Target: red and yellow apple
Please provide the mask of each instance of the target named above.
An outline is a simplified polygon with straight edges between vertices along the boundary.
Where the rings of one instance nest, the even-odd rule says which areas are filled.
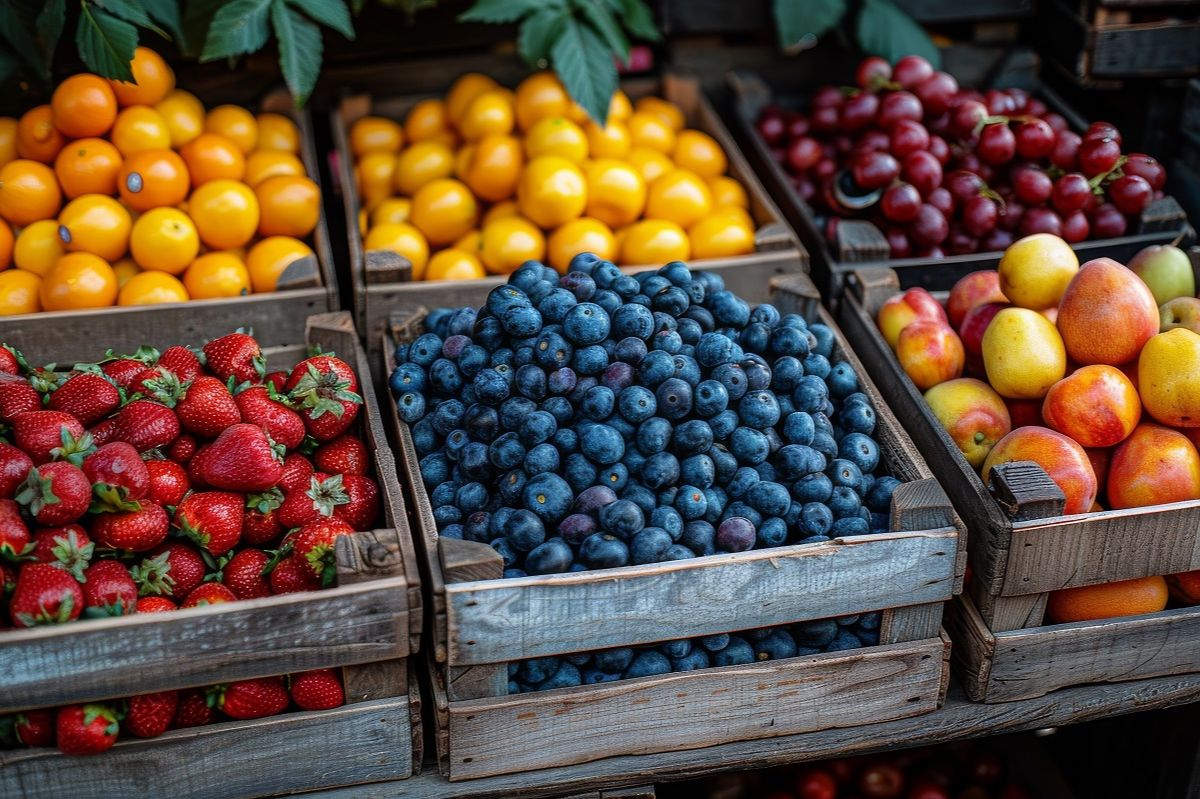
[[[1086,448],[1093,447],[1110,447],[1122,441],[1132,433],[1141,418],[1141,403],[1136,389],[1121,370],[1107,365],[1091,365],[1081,367],[1052,386],[1044,399],[1042,416],[1047,426],[1070,437]]]
[[[993,445],[1011,431],[1011,420],[1003,399],[984,382],[971,378],[957,378],[939,384],[926,391],[924,397],[931,410],[970,465],[979,470]]]
[[[1153,423],[1145,423],[1138,426],[1130,436],[1113,452],[1107,479],[1107,495],[1110,506],[1115,509],[1139,507],[1183,501],[1200,499],[1200,455],[1188,437],[1177,431]]]
[[[1045,427],[1031,426],[1015,429],[996,444],[986,458],[982,471],[983,482],[987,485],[992,467],[999,464],[1018,461],[1030,461],[1038,464],[1063,492],[1066,498],[1064,514],[1084,513],[1090,510],[1096,498],[1098,487],[1096,477],[1087,454],[1079,444],[1065,435]]]

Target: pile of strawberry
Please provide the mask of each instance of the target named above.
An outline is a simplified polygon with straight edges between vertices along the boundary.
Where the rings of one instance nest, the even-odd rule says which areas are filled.
[[[334,540],[340,535],[372,528],[379,511],[378,487],[367,474],[368,450],[352,429],[362,403],[354,370],[333,354],[314,354],[289,371],[267,372],[260,346],[250,334],[238,332],[208,342],[200,353],[179,345],[160,353],[150,349],[60,371],[32,368],[15,349],[0,347],[0,420],[8,443],[0,443],[0,628],[64,623],[80,618],[164,611],[320,588],[332,584],[336,575]]]
[[[137,738],[155,738],[168,730],[206,725],[223,719],[246,720],[278,715],[294,705],[298,710],[311,711],[331,709],[344,705],[344,691],[336,669],[319,669],[282,677],[257,678],[208,687],[166,691],[136,696],[125,699],[27,711],[0,718],[0,746],[58,747],[63,753],[73,755],[96,754],[109,750],[123,731]]]

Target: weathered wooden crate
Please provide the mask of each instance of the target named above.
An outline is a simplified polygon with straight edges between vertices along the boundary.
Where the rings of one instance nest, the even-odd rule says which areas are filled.
[[[1073,2],[1050,0],[1039,4],[1039,40],[1042,51],[1062,65],[1077,79],[1087,81],[1196,75],[1200,72],[1200,64],[1195,55],[1200,43],[1200,16],[1188,0],[1110,0]]]
[[[234,298],[203,300],[148,306],[132,306],[0,316],[0,340],[29,342],[29,347],[45,362],[93,361],[102,358],[109,347],[117,353],[134,351],[141,343],[162,348],[181,341],[198,343],[241,327],[252,328],[262,346],[276,348],[303,345],[305,332],[304,320],[311,315],[338,309],[339,304],[332,252],[323,205],[318,222],[308,241],[315,255],[297,260],[281,274],[276,292]],[[309,177],[320,184],[320,173],[310,112],[296,109],[287,93],[275,92],[263,99],[259,109],[288,115],[301,130],[300,156]]]
[[[1200,501],[1063,516],[1064,495],[1037,464],[1025,462],[996,466],[989,487],[963,457],[900,366],[873,321],[884,300],[900,291],[898,276],[890,270],[864,270],[853,275],[840,308],[838,320],[972,533],[968,552],[972,573],[966,594],[954,603],[955,654],[965,664],[967,693],[975,700],[1000,701],[1038,696],[1064,686],[1092,682],[1118,681],[1200,670],[1200,647],[1179,637],[1189,624],[1200,622],[1200,611],[1168,611],[1143,617],[1058,625],[1043,625],[1048,593],[1060,589],[1200,569]],[[1174,648],[1185,654],[1172,658]]]
[[[506,281],[505,275],[465,281],[412,281],[409,261],[392,251],[364,251],[358,223],[360,206],[353,176],[353,159],[347,144],[348,128],[358,119],[370,113],[401,120],[412,106],[429,95],[406,95],[381,98],[364,94],[346,98],[331,119],[338,160],[337,173],[345,208],[350,257],[350,269],[357,322],[366,337],[368,350],[373,356],[393,310],[422,305],[429,308],[447,305],[481,304],[490,290]],[[634,79],[623,82],[622,88],[634,99],[654,92],[679,105],[686,115],[687,125],[708,133],[723,147],[729,161],[728,173],[745,187],[749,201],[749,211],[757,224],[755,254],[694,262],[699,267],[722,274],[728,288],[749,301],[765,301],[770,277],[807,268],[807,256],[722,121],[703,94],[697,79],[669,73],[658,79]],[[500,70],[499,77],[512,77],[511,71]],[[631,271],[647,267],[630,266]]]
[[[425,654],[432,680],[438,762],[452,781],[591,761],[625,754],[682,750],[919,715],[938,708],[946,690],[946,641],[940,632],[942,603],[961,589],[963,524],[840,333],[834,353],[852,362],[878,413],[877,433],[887,470],[907,482],[894,493],[890,534],[841,538],[827,543],[796,545],[661,564],[503,580],[501,558],[488,545],[439,538],[408,427],[392,416],[432,603],[432,645]],[[881,645],[852,651],[508,696],[506,663],[522,659],[763,627],[882,609]],[[800,273],[773,281],[777,306],[835,326],[807,276]],[[424,308],[395,313],[383,346],[390,370],[395,340],[408,341],[423,331]]]
[[[835,302],[841,295],[848,272],[869,266],[895,270],[905,288],[916,286],[931,287],[981,269],[996,268],[1002,252],[954,255],[936,259],[914,257],[901,259],[890,259],[890,248],[882,232],[869,221],[844,219],[838,221],[836,246],[830,244],[812,208],[798,195],[793,183],[754,128],[761,109],[775,102],[790,108],[803,107],[808,93],[819,82],[837,82],[828,75],[810,75],[772,87],[753,72],[739,70],[729,73],[728,80],[734,96],[735,116],[746,154],[810,254],[814,277],[827,299]],[[1143,214],[1136,233],[1116,238],[1082,242],[1073,246],[1082,260],[1105,255],[1124,262],[1145,246],[1169,242],[1189,229],[1183,209],[1170,196],[1152,202]],[[1003,87],[1016,85],[1034,92],[1080,130],[1088,124],[1061,101],[1048,87],[1031,82],[1028,60],[1019,53],[994,70],[1001,76],[991,84]]]
[[[108,698],[326,667],[348,666],[404,658],[418,650],[422,626],[421,597],[417,563],[405,507],[365,355],[348,311],[310,316],[304,323],[305,342],[337,353],[353,365],[360,377],[362,433],[372,456],[384,513],[383,528],[340,538],[337,544],[338,586],[325,590],[289,594],[155,614],[135,615],[0,632],[0,662],[4,663],[5,687],[0,694],[0,712]],[[286,368],[307,357],[305,345],[267,351],[270,366]],[[9,338],[7,343],[41,354],[32,330],[28,335]]]

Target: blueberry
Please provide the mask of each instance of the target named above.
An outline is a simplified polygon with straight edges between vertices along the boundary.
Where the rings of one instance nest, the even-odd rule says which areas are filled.
[[[713,445],[713,433],[709,424],[701,420],[690,420],[684,422],[674,429],[671,442],[673,451],[677,454],[684,457],[705,452]]]
[[[614,351],[615,357],[624,362],[636,366],[640,364],[647,354],[648,351],[645,342],[641,339],[633,337],[627,337],[618,342]]]
[[[792,631],[796,644],[805,647],[815,647],[822,648],[828,645],[839,633],[839,627],[833,619],[822,619],[802,622],[793,626]]]
[[[692,346],[694,354],[694,348],[698,343],[704,331],[698,322],[685,316],[677,320],[678,325],[677,330],[685,346]]]
[[[727,439],[737,427],[739,422],[737,414],[731,410],[725,410],[708,420],[709,425],[713,433],[714,439],[718,441],[723,441]]]
[[[871,531],[869,522],[860,516],[836,518],[829,535],[837,537],[846,536],[868,535]]]
[[[788,536],[788,526],[784,518],[773,517],[764,520],[756,532],[758,547],[775,547],[783,545],[786,541]]]
[[[812,448],[823,454],[826,458],[830,460],[838,456],[838,448],[832,435],[821,432],[814,436],[812,444]]]
[[[613,490],[605,486],[594,486],[581,491],[574,500],[572,510],[576,513],[594,513],[603,507],[617,500],[617,495]]]
[[[482,404],[477,403],[468,406],[463,418],[463,426],[472,438],[483,443],[491,443],[500,432],[500,420],[499,415],[495,409]]]
[[[724,335],[716,333],[703,333],[696,345],[696,358],[702,366],[710,369],[729,362],[733,359],[734,342]]]
[[[422,458],[419,464],[424,483],[428,487],[435,486],[446,481],[450,473],[450,462],[444,453],[433,453]]]
[[[747,551],[753,548],[756,540],[756,531],[752,522],[745,517],[736,516],[725,519],[717,528],[716,545],[722,550],[728,552],[738,552]]]
[[[419,366],[428,367],[441,355],[442,345],[442,339],[434,333],[425,333],[413,341],[409,348],[408,357],[409,361]]]
[[[723,648],[714,653],[712,657],[712,665],[717,667],[739,665],[747,665],[755,662],[756,658],[754,650],[746,640],[738,636],[730,636],[728,644]]]
[[[829,475],[834,486],[846,487],[857,491],[863,479],[862,471],[854,462],[843,458],[838,458],[831,463],[829,469]]]
[[[857,624],[858,628],[865,631],[878,631],[881,624],[881,613],[877,611],[869,613],[860,614]]]
[[[663,562],[683,560],[691,559],[697,557],[695,553],[687,547],[680,544],[673,544],[667,551],[663,558]]]
[[[515,432],[507,432],[495,439],[488,448],[489,461],[498,469],[506,471],[522,464],[527,451]]]
[[[836,519],[857,515],[861,504],[859,497],[853,489],[840,486],[835,486],[827,506]]]
[[[709,489],[715,481],[715,468],[711,459],[705,454],[690,456],[681,462],[679,478],[683,483],[695,486],[703,490]]]
[[[599,385],[591,388],[585,393],[579,405],[579,412],[585,417],[601,423],[610,417],[615,407],[615,394],[611,389]]]
[[[602,342],[610,333],[610,322],[608,313],[600,306],[591,302],[582,302],[570,308],[564,316],[563,323],[564,334],[568,340],[577,345],[585,346]]]
[[[773,356],[791,356],[801,358],[807,357],[810,353],[807,332],[791,327],[779,326],[771,332],[768,349]]]
[[[600,384],[608,387],[615,393],[619,393],[626,388],[632,386],[636,378],[636,371],[628,364],[620,362],[615,362],[606,367],[600,377]]]
[[[880,513],[890,512],[892,496],[897,486],[901,485],[901,481],[891,476],[884,476],[875,480],[870,489],[864,498],[864,502],[870,510]]]
[[[829,652],[850,650],[863,647],[860,639],[849,630],[839,630],[836,636],[826,645],[825,651]]]
[[[608,534],[596,533],[584,540],[580,546],[580,557],[589,567],[599,569],[620,567],[628,564],[630,560],[630,551],[628,546],[618,537]]]
[[[819,502],[808,502],[803,505],[800,522],[799,533],[804,538],[815,535],[826,535],[832,527],[834,520],[834,514],[828,506]]]
[[[507,472],[501,477],[498,488],[500,499],[509,506],[519,504],[522,493],[528,480],[525,472],[521,469],[514,469]]]
[[[710,657],[708,653],[702,649],[692,649],[687,655],[681,658],[672,658],[671,663],[673,672],[686,672],[710,667]]]
[[[572,500],[572,493],[570,487],[561,477],[551,473],[542,473],[534,476],[528,480],[521,493],[522,505],[536,514],[545,522],[555,523],[566,515]]]
[[[554,324],[562,322],[565,314],[579,302],[572,293],[564,288],[554,288],[543,298],[538,303],[538,309],[546,323]]]
[[[633,337],[644,342],[654,333],[654,317],[650,310],[641,305],[627,304],[618,309],[612,316],[612,335],[620,338]]]
[[[712,370],[710,377],[721,383],[725,387],[730,403],[739,399],[745,394],[747,388],[746,375],[740,365],[733,363],[725,363]]]
[[[821,378],[823,383],[832,370],[829,362],[825,356],[816,353],[812,353],[804,358],[804,363],[806,376],[813,376]]]
[[[574,348],[557,330],[543,330],[533,344],[532,354],[536,363],[546,369],[551,370],[564,367],[572,362],[574,355]]]
[[[496,406],[508,398],[510,391],[509,381],[499,372],[494,368],[487,368],[482,370],[473,378],[472,385],[480,402],[490,405]]]
[[[750,391],[739,401],[738,408],[739,417],[744,425],[760,430],[765,430],[772,427],[778,423],[780,414],[778,404],[773,393],[764,390]]]
[[[631,679],[658,675],[670,673],[671,669],[670,660],[659,652],[651,649],[638,652],[630,665],[623,674],[624,679]]]
[[[580,431],[580,442],[582,452],[595,463],[603,466],[617,463],[623,456],[625,447],[622,436],[611,426],[604,424],[596,423],[588,426]]]
[[[673,542],[678,541],[683,531],[684,524],[682,518],[673,507],[663,506],[658,506],[649,514],[649,523],[651,527],[663,529],[669,536]]]
[[[465,406],[458,399],[447,399],[438,403],[429,416],[435,431],[442,435],[447,435],[462,424],[465,413]]]
[[[574,371],[581,375],[598,375],[609,365],[609,355],[603,347],[596,345],[583,347],[577,348],[574,353],[571,364]]]
[[[672,427],[669,421],[660,417],[653,417],[641,423],[637,429],[635,439],[638,450],[644,455],[648,456],[665,450],[672,439]]]
[[[776,629],[769,632],[766,636],[755,642],[754,649],[758,661],[772,660],[782,660],[797,656],[797,646],[793,636],[785,630]]]
[[[682,485],[674,503],[675,508],[685,520],[691,520],[700,519],[705,513],[707,509],[706,497],[701,489],[691,485]]]
[[[395,369],[389,379],[389,386],[393,392],[399,394],[410,391],[417,392],[423,391],[426,386],[426,372],[419,364],[408,362],[410,363],[400,363]]]
[[[565,425],[570,422],[574,415],[574,410],[569,400],[561,396],[551,396],[543,400],[540,406],[540,410],[550,414],[556,421],[559,426]]]
[[[445,453],[450,460],[455,461],[459,459],[461,452],[470,441],[469,437],[464,430],[453,430],[446,436],[445,445]]]
[[[621,675],[602,671],[594,668],[583,670],[581,675],[584,685],[593,685],[602,683],[615,681],[621,679]]]
[[[436,507],[455,504],[459,484],[451,479],[436,486],[430,495],[430,502],[432,506]]]
[[[569,545],[579,546],[587,537],[596,532],[597,528],[596,522],[592,516],[580,513],[574,513],[564,518],[558,525],[558,533]]]
[[[731,434],[729,448],[732,454],[743,464],[754,465],[764,462],[770,453],[770,445],[766,435],[756,429],[739,425]]]
[[[424,417],[426,404],[423,394],[410,391],[402,394],[397,398],[396,403],[398,414],[401,420],[409,424],[414,424]]]
[[[832,329],[823,324],[814,324],[809,327],[809,330],[817,340],[817,346],[814,348],[817,353],[827,358],[832,354],[833,347],[835,340],[835,336]]]
[[[670,314],[671,316],[678,317],[690,306],[690,297],[684,290],[678,287],[672,286],[652,296],[652,306],[655,310]]]
[[[511,514],[508,520],[505,536],[510,546],[517,552],[529,552],[545,541],[545,529],[541,519],[528,510],[520,509]]]
[[[618,397],[618,410],[622,417],[631,423],[638,424],[654,416],[657,406],[655,395],[644,387],[634,385],[622,390]]]
[[[673,357],[673,361],[675,372],[674,377],[682,380],[690,386],[694,388],[701,380],[701,369],[695,358],[684,354],[677,354]]]
[[[637,370],[639,379],[642,384],[650,388],[657,388],[666,380],[674,375],[675,368],[673,359],[669,353],[659,350],[650,350],[638,366]]]
[[[524,459],[523,467],[527,474],[536,474],[544,472],[557,472],[560,464],[559,452],[552,444],[542,443],[531,448]]]
[[[738,343],[746,352],[763,353],[767,351],[771,332],[770,328],[762,323],[755,322],[746,326],[739,334]]]
[[[631,559],[634,564],[650,564],[662,561],[666,552],[674,542],[669,534],[663,529],[655,527],[645,527],[634,536],[630,546]]]
[[[629,667],[634,658],[634,649],[626,647],[597,651],[593,656],[593,663],[596,669],[611,674],[621,674]]]
[[[872,473],[878,465],[880,456],[879,447],[873,439],[862,433],[847,433],[838,446],[838,455],[852,462],[860,468],[863,473]]]
[[[692,404],[692,388],[688,383],[678,378],[671,377],[665,380],[657,387],[656,398],[660,414],[668,420],[679,420],[684,418],[690,413]]]
[[[799,411],[807,412],[811,414],[823,411],[828,395],[828,387],[824,380],[819,376],[808,374],[801,378],[793,392],[792,398],[795,408]]]
[[[644,527],[644,513],[638,505],[628,500],[618,500],[602,507],[599,511],[599,523],[601,528],[623,539],[630,538]]]
[[[571,564],[574,556],[570,546],[560,538],[551,538],[533,549],[525,556],[525,569],[529,574],[534,575],[561,573],[567,571]]]
[[[411,433],[414,447],[419,457],[423,457],[433,452],[439,444],[440,437],[433,428],[431,421],[428,417],[424,417],[411,427]]]
[[[693,520],[686,523],[678,543],[686,547],[697,556],[704,556],[713,554],[716,550],[716,530],[711,523],[700,520]]]
[[[568,367],[562,367],[551,372],[547,375],[546,382],[547,388],[552,394],[559,395],[566,395],[571,393],[574,389],[577,383],[577,376],[574,370]]]
[[[652,489],[657,490],[676,483],[680,476],[680,466],[674,454],[659,452],[648,457],[641,467],[640,476],[645,485]]]
[[[557,421],[552,415],[544,411],[539,410],[529,414],[521,421],[518,434],[523,445],[528,448],[541,444],[549,440],[557,430]]]
[[[455,498],[455,502],[462,513],[466,515],[482,510],[488,502],[488,491],[480,482],[469,482],[459,487]]]
[[[518,562],[518,554],[511,546],[506,538],[498,538],[490,542],[490,546],[501,556],[504,568],[511,568]]]
[[[706,453],[713,463],[715,472],[716,484],[725,485],[731,480],[739,467],[738,461],[726,447],[718,443],[714,443]]]
[[[686,639],[678,639],[661,643],[657,647],[658,651],[672,659],[685,657],[692,651],[693,646],[690,640]]]
[[[761,480],[749,487],[745,495],[745,501],[764,516],[781,516],[786,512],[792,501],[787,488],[780,484],[772,481]]]
[[[848,432],[861,433],[869,436],[873,433],[876,425],[876,415],[873,407],[865,403],[854,403],[850,404],[844,404],[839,415],[840,424]]]

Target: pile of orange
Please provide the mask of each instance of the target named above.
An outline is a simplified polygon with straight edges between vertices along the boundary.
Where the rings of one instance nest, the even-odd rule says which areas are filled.
[[[685,114],[677,105],[656,96],[641,97],[635,104],[620,90],[612,99],[604,127],[592,122],[551,72],[532,74],[511,91],[478,72],[460,76],[443,99],[425,99],[412,107],[403,122],[366,115],[350,126],[349,142],[362,209],[359,222],[366,249],[392,249],[412,262],[414,279],[464,279],[507,274],[529,259],[543,260],[563,272],[575,254],[588,251],[622,264],[637,265],[741,255],[754,251],[754,227],[743,186],[726,174],[727,156],[717,141],[704,132],[686,128]]]
[[[176,87],[173,71],[155,51],[138,46],[132,66],[136,83],[111,81],[89,73],[74,74],[56,87],[51,103],[30,109],[18,119],[0,119],[0,315],[231,297],[274,290],[279,276],[290,263],[313,252],[303,240],[317,224],[321,198],[298,156],[300,133],[291,119],[275,113],[254,114],[233,104],[207,110],[195,96]]]
[[[1158,612],[1167,608],[1169,600],[1180,606],[1200,606],[1200,570],[1165,576],[1154,576],[1066,589],[1051,592],[1048,599],[1046,613],[1048,623],[1066,623],[1124,617]]]

